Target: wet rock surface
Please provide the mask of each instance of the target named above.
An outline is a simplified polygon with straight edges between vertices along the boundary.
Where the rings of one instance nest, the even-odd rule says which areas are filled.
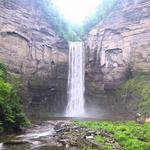
[[[50,150],[48,149],[55,150],[65,150],[65,148],[62,144],[57,142],[53,137],[54,131],[55,121],[47,121],[33,125],[32,126],[32,127],[26,130],[24,134],[18,135],[14,135],[3,137],[0,138],[1,143],[2,142],[0,146],[1,146],[1,148],[0,150]]]

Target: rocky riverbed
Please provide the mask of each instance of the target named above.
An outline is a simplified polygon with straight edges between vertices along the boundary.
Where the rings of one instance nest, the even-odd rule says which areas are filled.
[[[100,143],[96,141],[96,137],[98,136],[102,136],[105,137],[106,141],[105,144],[107,145],[111,145],[113,150],[120,150],[120,146],[119,145],[114,139],[111,132],[105,131],[99,131],[90,129],[86,127],[78,126],[75,124],[71,122],[62,122],[64,121],[56,123],[56,124],[54,128],[55,130],[55,134],[53,135],[58,143],[60,143],[66,147],[75,147],[81,149],[85,147],[90,147],[98,149],[99,148],[104,148],[104,143]]]
[[[73,121],[69,121],[65,120],[59,121],[55,120],[57,121],[45,121],[32,126],[32,127],[26,130],[23,134],[7,136],[3,137],[0,138],[0,150],[69,150],[78,150],[84,148],[85,146],[89,146],[95,148],[102,148],[104,144],[98,143],[95,141],[96,136],[101,135],[105,137],[106,139],[106,144],[111,145],[112,145],[113,149],[114,150],[119,150],[120,148],[119,144],[114,140],[111,133],[104,131],[99,131],[88,129],[88,128],[75,125]]]
[[[1,137],[0,142],[0,150],[50,150],[63,150],[66,148],[61,144],[57,143],[57,142],[53,137],[53,136],[55,133],[54,126],[55,128],[55,123],[57,123],[57,121],[44,121],[46,122],[39,123],[32,125],[32,127],[28,129],[23,133],[18,135],[12,135]]]

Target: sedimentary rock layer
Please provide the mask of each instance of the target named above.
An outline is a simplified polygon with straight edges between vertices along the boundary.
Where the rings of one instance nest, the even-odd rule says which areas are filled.
[[[1,0],[0,3],[0,61],[4,62],[8,67],[10,72],[24,79],[26,89],[24,93],[24,98],[27,103],[34,108],[34,107],[41,106],[41,109],[49,111],[53,107],[52,103],[53,104],[57,105],[57,101],[59,100],[60,107],[62,108],[62,104],[66,105],[64,101],[66,99],[67,79],[67,67],[68,59],[67,48],[68,50],[67,44],[63,39],[59,38],[57,34],[53,29],[50,21],[48,15],[52,15],[45,13],[44,9],[49,9],[44,7],[47,1],[45,0]]]
[[[114,6],[110,12],[106,16],[106,17],[94,27],[91,30],[88,34],[85,41],[86,47],[86,54],[87,58],[86,62],[86,66],[87,82],[92,81],[88,84],[92,91],[92,84],[93,88],[97,87],[97,89],[115,89],[132,74],[133,75],[138,74],[136,73],[150,72],[150,0],[117,0]]]

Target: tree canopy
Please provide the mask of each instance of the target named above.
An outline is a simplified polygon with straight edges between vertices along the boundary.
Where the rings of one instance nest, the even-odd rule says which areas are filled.
[[[82,26],[79,26],[75,24],[73,24],[69,22],[61,15],[56,7],[52,4],[51,0],[44,0],[44,5],[40,5],[43,6],[43,9],[46,14],[46,16],[50,22],[52,26],[53,29],[57,32],[59,36],[64,38],[65,39],[69,41],[80,41],[82,38],[84,34],[88,33],[90,29],[94,26],[100,21],[104,18],[111,9],[115,3],[116,0],[103,0],[102,2],[97,8],[94,13],[90,16],[86,18]]]

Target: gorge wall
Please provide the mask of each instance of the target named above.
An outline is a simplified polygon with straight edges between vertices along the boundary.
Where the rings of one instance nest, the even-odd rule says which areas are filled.
[[[52,20],[49,19],[50,14],[45,13],[44,9],[48,9],[47,5],[49,0],[0,0],[0,60],[7,65],[10,73],[17,79],[22,80],[24,87],[22,91],[22,95],[26,108],[32,112],[30,113],[45,112],[63,112],[66,105],[67,95],[68,62],[68,43],[63,39],[58,36],[52,25]],[[86,59],[86,73],[85,92],[86,102],[90,104],[98,104],[107,106],[112,105],[116,105],[117,100],[115,90],[124,82],[129,78],[138,74],[150,72],[150,0],[117,0],[111,11],[105,16],[103,20],[94,27],[91,30],[85,37]]]
[[[33,112],[43,111],[54,112],[59,109],[61,111],[65,107],[66,103],[65,104],[67,89],[68,55],[68,46],[67,42],[60,38],[58,36],[51,26],[51,22],[48,17],[49,14],[45,14],[43,10],[43,5],[48,1],[44,0],[1,0],[0,3],[0,61],[7,65],[11,74],[23,81],[24,85],[24,88],[22,92],[23,98],[28,110],[30,110]]]
[[[85,38],[86,54],[86,97],[89,99],[94,97],[99,99],[103,93],[104,95],[101,100],[106,98],[106,92],[111,91],[117,88],[132,75],[132,76],[136,75],[140,73],[150,73],[150,0],[118,0],[115,4],[110,12],[105,16],[103,20],[94,27],[90,31]]]

